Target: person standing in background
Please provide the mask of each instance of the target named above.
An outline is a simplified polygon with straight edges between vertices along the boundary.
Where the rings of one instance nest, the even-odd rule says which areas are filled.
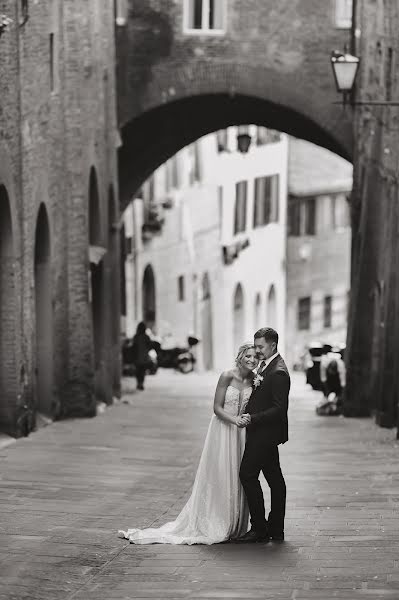
[[[140,322],[137,327],[136,332],[133,338],[133,344],[132,351],[136,374],[137,386],[137,390],[144,390],[144,384],[146,372],[150,363],[149,352],[153,346],[150,338],[146,332],[146,325],[144,322]]]

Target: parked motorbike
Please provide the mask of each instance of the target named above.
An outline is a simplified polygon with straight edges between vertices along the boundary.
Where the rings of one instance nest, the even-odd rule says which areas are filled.
[[[321,357],[331,349],[331,345],[325,344],[318,342],[313,342],[308,346],[307,351],[304,357],[304,365],[306,376],[306,383],[310,384],[314,390],[323,391],[323,386],[320,377],[320,369]]]
[[[155,343],[154,347],[157,353],[158,365],[159,367],[168,368],[173,368],[182,373],[186,374],[193,371],[196,360],[192,349],[199,341],[198,339],[190,335],[187,339],[188,346],[184,347],[162,348],[160,343]]]

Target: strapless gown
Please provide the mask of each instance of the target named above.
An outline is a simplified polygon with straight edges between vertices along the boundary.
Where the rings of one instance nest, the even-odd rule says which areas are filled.
[[[239,477],[239,469],[245,445],[246,430],[225,422],[213,415],[211,419],[192,490],[191,496],[176,519],[157,528],[119,530],[119,535],[136,544],[216,544],[248,532],[249,513],[244,492]],[[228,386],[225,396],[224,410],[234,416],[244,413],[251,393],[251,388],[247,388],[240,392],[235,386]]]

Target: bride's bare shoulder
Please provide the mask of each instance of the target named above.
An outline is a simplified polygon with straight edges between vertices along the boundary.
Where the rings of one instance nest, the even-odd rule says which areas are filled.
[[[224,384],[226,385],[230,384],[234,377],[234,373],[233,369],[229,369],[231,370],[226,370],[221,373],[219,380],[219,382]]]

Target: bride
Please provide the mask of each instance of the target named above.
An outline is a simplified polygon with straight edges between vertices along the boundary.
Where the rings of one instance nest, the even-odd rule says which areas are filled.
[[[134,529],[118,532],[121,536],[136,544],[215,544],[237,537],[247,532],[249,515],[245,497],[239,478],[239,469],[245,445],[246,418],[241,416],[245,411],[252,389],[253,370],[258,362],[253,344],[248,343],[240,346],[236,359],[236,367],[221,374],[216,389],[214,401],[214,412],[208,430],[190,498],[176,519],[158,528]]]

